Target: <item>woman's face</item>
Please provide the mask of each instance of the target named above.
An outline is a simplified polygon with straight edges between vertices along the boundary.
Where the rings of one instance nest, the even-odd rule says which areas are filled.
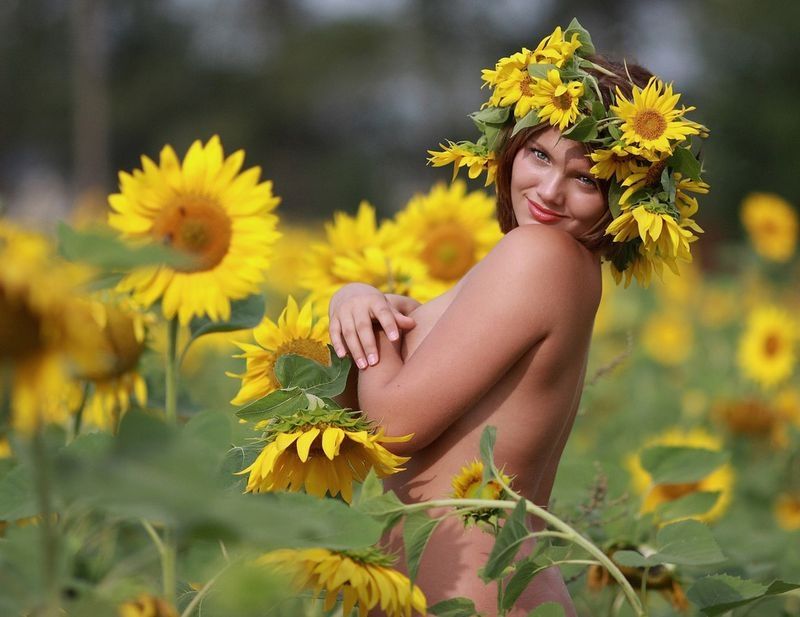
[[[607,206],[606,194],[590,173],[591,163],[583,144],[562,137],[560,131],[551,126],[535,133],[516,154],[512,166],[510,189],[512,206],[519,225],[532,224],[544,224],[562,229],[578,239],[595,225],[605,213]]]

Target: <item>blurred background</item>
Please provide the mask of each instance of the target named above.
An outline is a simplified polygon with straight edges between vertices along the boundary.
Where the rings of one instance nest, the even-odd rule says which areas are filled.
[[[591,33],[599,51],[639,62],[675,85],[685,104],[698,107],[691,117],[711,128],[713,138],[706,141],[706,178],[713,187],[696,219],[707,232],[701,249],[704,266],[713,267],[717,243],[741,235],[736,209],[747,190],[772,191],[797,204],[800,193],[795,179],[800,159],[795,111],[800,92],[794,64],[800,50],[798,2],[738,0],[615,2],[528,0],[467,1],[387,0],[1,0],[0,5],[0,208],[11,218],[45,228],[76,213],[104,212],[106,195],[116,189],[116,171],[138,168],[140,153],[155,157],[166,142],[183,152],[193,140],[219,134],[228,152],[244,147],[249,165],[260,165],[283,200],[279,212],[286,222],[326,218],[336,209],[354,212],[360,199],[369,199],[382,215],[392,215],[412,194],[449,175],[425,165],[426,151],[443,140],[475,137],[467,114],[477,109],[488,93],[480,90],[480,70],[520,47],[534,45],[557,24],[565,25],[575,15]]]

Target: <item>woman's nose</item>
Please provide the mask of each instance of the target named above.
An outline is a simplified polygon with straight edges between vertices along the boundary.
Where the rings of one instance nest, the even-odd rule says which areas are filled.
[[[562,177],[561,173],[555,170],[549,170],[541,179],[538,189],[538,194],[542,199],[554,204],[560,204],[562,196]]]

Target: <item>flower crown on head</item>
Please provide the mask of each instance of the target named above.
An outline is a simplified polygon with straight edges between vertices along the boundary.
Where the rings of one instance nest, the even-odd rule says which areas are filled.
[[[472,179],[486,172],[486,187],[494,182],[498,156],[507,138],[524,129],[547,124],[558,128],[565,137],[588,144],[593,165],[590,172],[599,180],[608,181],[608,200],[613,219],[604,232],[623,246],[610,254],[611,270],[618,284],[624,279],[626,288],[634,277],[641,285],[648,286],[653,270],[660,276],[665,265],[678,274],[677,261],[691,262],[690,245],[703,230],[690,218],[698,211],[698,202],[690,193],[707,193],[710,186],[701,180],[702,163],[692,150],[692,136],[707,137],[709,129],[683,117],[695,107],[676,107],[681,94],[673,93],[673,87],[652,76],[644,88],[633,85],[631,101],[616,87],[615,104],[605,107],[597,78],[590,71],[617,76],[588,58],[596,53],[589,34],[574,18],[565,31],[558,27],[533,50],[525,48],[498,61],[494,69],[482,70],[483,84],[492,88],[491,98],[470,116],[482,136],[475,142],[463,141],[440,144],[441,151],[430,150],[429,163],[435,166],[454,165],[454,180],[460,168],[466,166]]]

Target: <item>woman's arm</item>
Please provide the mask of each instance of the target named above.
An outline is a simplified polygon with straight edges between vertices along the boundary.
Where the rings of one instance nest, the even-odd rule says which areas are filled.
[[[500,379],[523,354],[546,338],[558,320],[577,323],[593,315],[583,296],[586,257],[583,249],[566,233],[540,225],[527,225],[511,231],[474,270],[445,312],[405,364],[398,351],[391,353],[391,341],[379,332],[381,363],[360,375],[358,392],[361,407],[369,416],[383,425],[389,435],[416,434],[403,455],[424,447],[431,442]]]
[[[331,341],[338,356],[343,357],[349,352],[355,363],[361,369],[378,363],[379,357],[373,325],[373,320],[378,321],[391,340],[400,340],[400,330],[411,330],[417,323],[407,315],[420,304],[411,298],[394,294],[384,294],[374,287],[359,283],[344,285],[332,298],[329,307],[329,329]]]

